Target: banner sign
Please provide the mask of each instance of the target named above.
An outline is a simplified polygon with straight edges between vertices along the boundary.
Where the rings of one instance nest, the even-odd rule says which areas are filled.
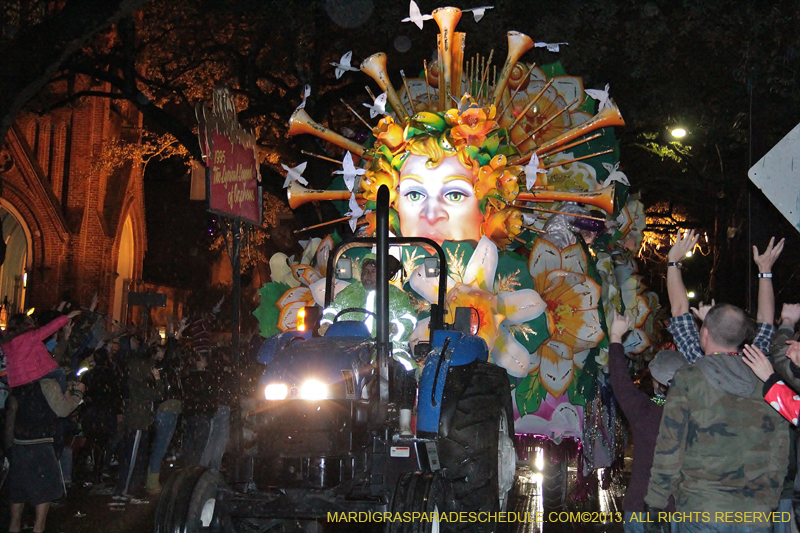
[[[800,232],[800,125],[798,125],[780,141],[760,160],[749,170],[748,175],[750,179],[765,195],[793,226]]]
[[[217,89],[214,94],[214,111],[210,112],[204,105],[199,105],[197,109],[200,143],[206,165],[206,197],[208,201],[208,210],[219,215],[256,225],[262,225],[262,196],[259,184],[259,167],[254,136],[239,126],[233,101],[227,89]]]

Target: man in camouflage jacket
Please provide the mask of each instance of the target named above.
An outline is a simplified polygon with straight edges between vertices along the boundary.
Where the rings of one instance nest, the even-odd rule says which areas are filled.
[[[771,512],[777,507],[788,464],[789,438],[786,423],[778,413],[763,401],[758,379],[743,361],[739,349],[751,328],[745,313],[735,306],[723,304],[714,307],[706,314],[699,340],[703,355],[694,365],[679,369],[676,373],[665,404],[645,503],[654,509],[664,509],[670,494],[674,495],[678,515],[672,517],[679,532],[744,531],[770,531]],[[691,233],[679,238],[669,257],[668,286],[673,306],[680,300],[672,296],[680,276],[678,259],[694,246],[697,237]]]

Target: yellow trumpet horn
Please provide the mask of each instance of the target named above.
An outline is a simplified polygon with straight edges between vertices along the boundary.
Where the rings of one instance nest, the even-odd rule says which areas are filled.
[[[330,130],[312,120],[305,110],[301,108],[296,110],[292,115],[289,122],[288,136],[292,136],[300,134],[310,134],[323,139],[332,143],[359,156],[363,156],[365,149],[362,145]]]
[[[556,148],[560,147],[584,135],[605,127],[624,126],[625,124],[623,117],[616,106],[604,109],[589,120],[566,132],[546,142],[531,152],[511,160],[511,164],[518,165],[526,164],[530,159],[533,153],[539,155],[557,152]]]
[[[511,31],[507,32],[508,48],[507,58],[497,81],[493,97],[493,103],[496,107],[500,103],[512,71],[515,65],[524,53],[534,47],[534,41],[528,36],[522,33],[515,31]]]
[[[432,12],[432,16],[440,28],[440,34],[438,37],[438,46],[440,70],[439,87],[439,111],[445,111],[451,107],[451,101],[450,96],[452,95],[458,99],[461,95],[453,95],[453,54],[454,36],[455,28],[461,17],[462,13],[459,8],[451,7],[437,8]],[[460,91],[460,87],[456,88]]]
[[[409,114],[390,82],[387,70],[387,57],[385,53],[379,52],[363,60],[360,66],[360,70],[364,72],[374,79],[378,84],[382,91],[386,92],[388,101],[397,115],[398,122],[402,125],[404,125]]]
[[[585,192],[573,192],[542,190],[535,190],[528,192],[521,192],[514,201],[518,202],[540,202],[569,201],[591,205],[599,208],[609,213],[613,213],[614,209],[614,204],[615,184],[613,183],[607,187],[593,191]]]

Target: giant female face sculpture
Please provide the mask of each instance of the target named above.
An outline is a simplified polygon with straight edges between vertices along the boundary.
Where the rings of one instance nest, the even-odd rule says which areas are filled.
[[[481,235],[481,227],[484,217],[479,208],[479,203],[474,193],[472,171],[463,165],[455,155],[446,156],[436,164],[425,156],[412,154],[406,160],[400,170],[400,180],[396,205],[400,223],[400,228],[403,235],[429,238],[440,244],[444,241],[479,240]]]

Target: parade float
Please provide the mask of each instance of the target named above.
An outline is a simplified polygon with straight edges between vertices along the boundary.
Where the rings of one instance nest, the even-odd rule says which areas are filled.
[[[478,332],[490,349],[490,361],[506,369],[511,382],[516,433],[548,437],[558,443],[565,437],[580,441],[583,472],[610,465],[619,450],[619,416],[604,373],[608,358],[607,318],[612,310],[633,316],[635,329],[626,342],[626,353],[648,358],[657,297],[642,284],[635,257],[641,245],[645,220],[642,202],[628,194],[629,180],[621,171],[615,128],[625,124],[608,91],[585,88],[581,77],[570,75],[558,61],[538,66],[523,59],[527,52],[538,46],[555,53],[566,43],[540,43],[517,31],[507,32],[507,55],[502,65],[495,65],[494,54],[465,57],[466,35],[455,30],[463,11],[450,7],[435,10],[431,16],[439,27],[438,60],[423,64],[417,77],[405,77],[393,88],[385,55],[379,52],[363,60],[358,70],[350,65],[350,53],[334,64],[337,76],[360,70],[377,83],[379,95],[367,101],[369,121],[348,105],[369,130],[369,140],[362,145],[315,122],[301,105],[290,118],[288,135],[314,134],[342,150],[341,162],[332,165],[333,178],[327,190],[309,190],[302,174],[306,164],[285,165],[288,202],[292,209],[313,201],[334,201],[341,207],[340,229],[330,235],[308,239],[299,258],[276,253],[270,261],[272,282],[260,289],[261,302],[256,314],[264,337],[297,328],[298,313],[310,306],[324,306],[327,256],[335,244],[351,235],[371,236],[375,230],[374,207],[379,186],[386,184],[391,192],[391,230],[396,236],[432,238],[447,253],[447,308],[472,307],[480,318]],[[424,274],[430,251],[420,246],[394,252],[403,267],[403,274],[393,282],[407,293],[417,312],[417,324],[410,341],[425,340],[430,303],[435,302],[438,279]],[[351,256],[355,279],[364,250]],[[332,290],[339,293],[348,283],[339,279]]]

